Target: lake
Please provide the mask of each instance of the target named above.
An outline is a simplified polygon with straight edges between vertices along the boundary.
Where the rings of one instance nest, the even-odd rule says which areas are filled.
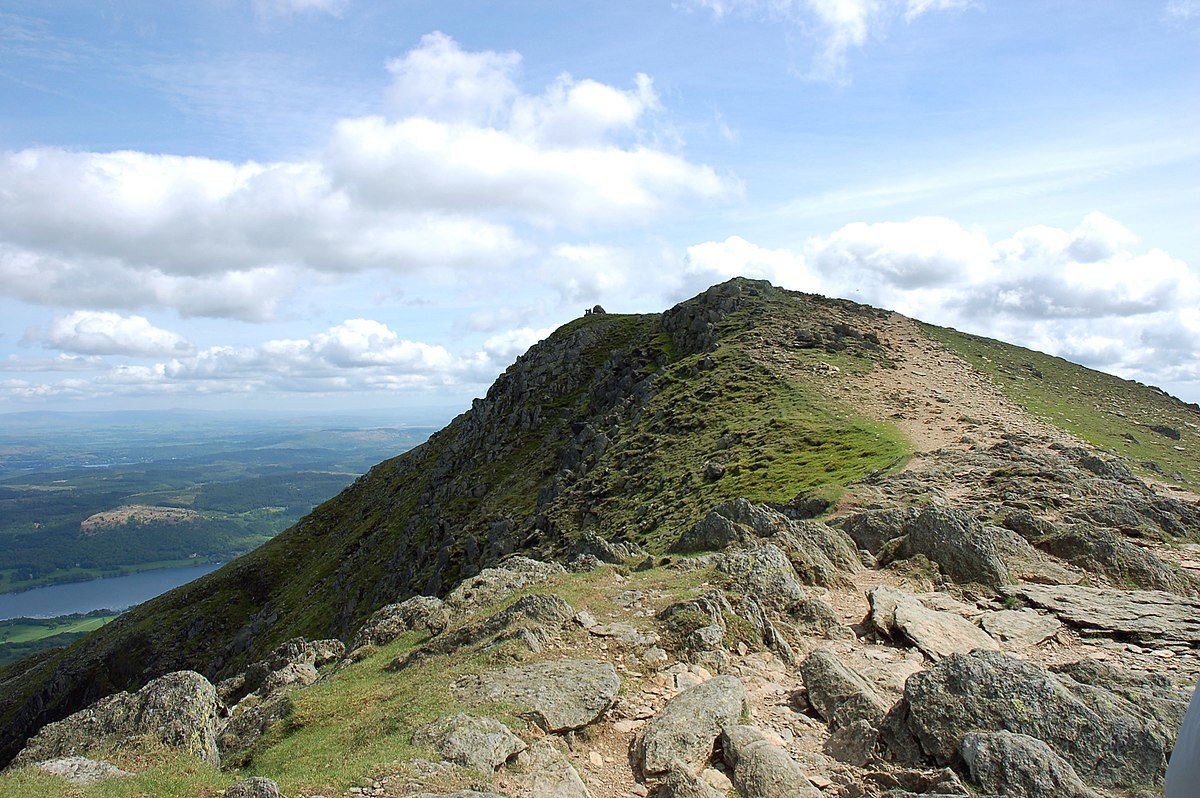
[[[142,572],[118,577],[48,586],[17,593],[0,594],[0,620],[18,617],[44,618],[77,613],[84,613],[103,608],[122,610],[150,599],[173,588],[191,581],[218,569],[222,564],[199,565]]]

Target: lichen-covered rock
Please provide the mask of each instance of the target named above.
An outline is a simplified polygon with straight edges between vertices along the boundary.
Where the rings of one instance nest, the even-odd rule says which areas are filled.
[[[452,614],[459,615],[472,613],[528,587],[543,583],[557,574],[565,573],[564,567],[556,563],[545,563],[525,557],[516,556],[505,559],[498,567],[484,569],[478,574],[462,581],[446,596],[445,605]]]
[[[1082,525],[1075,525],[1058,533],[1039,540],[1036,545],[1040,549],[1087,571],[1106,575],[1119,586],[1150,590],[1162,590],[1193,598],[1200,589],[1200,579],[1168,564],[1151,552],[1127,541],[1114,531]]]
[[[1072,766],[1044,742],[1028,735],[998,731],[982,733],[970,733],[964,736],[959,747],[973,781],[986,791],[1013,798],[1099,798],[1098,794],[1083,783]]]
[[[747,710],[747,694],[742,682],[736,677],[725,675],[716,677],[677,694],[642,728],[633,744],[633,760],[638,771],[644,776],[650,777],[685,768],[696,774],[707,764],[722,730],[739,722]]]
[[[152,681],[135,693],[119,693],[102,699],[89,707],[62,720],[45,726],[14,759],[15,765],[32,764],[46,760],[79,755],[92,751],[119,750],[143,737],[215,765],[220,764],[217,743],[218,706],[215,686],[199,674],[189,670],[167,674]]]
[[[861,719],[873,726],[878,726],[888,709],[877,690],[859,674],[847,668],[833,652],[827,649],[817,649],[810,654],[800,666],[809,702],[821,717],[834,731]]]
[[[878,555],[885,544],[906,534],[907,525],[914,521],[920,511],[913,508],[886,508],[866,511],[848,516],[841,521],[841,528],[853,541],[857,547]]]
[[[493,773],[497,768],[527,748],[526,744],[499,721],[493,718],[472,716],[460,713],[441,718],[416,730],[413,734],[412,741],[415,746],[433,748],[446,761],[487,774]]]
[[[984,613],[981,619],[982,628],[996,640],[1018,647],[1036,646],[1055,636],[1062,629],[1062,624],[1054,617],[1031,610],[1003,610]]]
[[[590,798],[590,794],[577,771],[564,754],[548,739],[540,739],[518,756],[517,763],[525,771],[524,782],[527,798]]]
[[[109,778],[128,777],[129,773],[104,760],[95,760],[77,756],[72,756],[38,762],[35,766],[40,771],[59,776],[70,783],[81,786],[88,786]]]
[[[1011,581],[1005,557],[1010,556],[1017,550],[1029,550],[1027,554],[1031,559],[1036,559],[1036,554],[1028,543],[1010,530],[986,526],[976,521],[968,512],[932,507],[923,511],[906,528],[906,536],[898,551],[898,558],[908,558],[920,554],[937,563],[945,577],[962,584],[975,583],[994,588]]]
[[[425,630],[434,635],[440,634],[449,626],[450,617],[443,600],[430,596],[415,596],[399,603],[386,605],[377,611],[365,622],[356,635],[351,648],[356,649],[368,644],[379,646],[388,644],[404,633],[413,630]]]
[[[786,613],[808,598],[787,555],[778,547],[771,543],[760,543],[743,548],[727,551],[718,568],[729,576],[735,590],[753,596],[762,606]]]
[[[719,793],[702,778],[681,765],[680,768],[671,770],[659,783],[655,798],[723,798],[723,794]]]
[[[821,794],[809,781],[806,774],[784,749],[769,742],[756,727],[735,724],[726,727],[721,734],[722,749],[725,762],[733,771],[733,784],[743,798],[820,798]]]
[[[929,670],[915,674],[906,681],[904,697],[908,712],[907,724],[925,751],[940,764],[948,764],[961,754],[959,744],[968,732],[1006,730],[1039,738],[1067,760],[1094,786],[1116,786],[1161,783],[1174,733],[1144,708],[1095,684],[1083,689],[1073,679],[1058,676],[1039,666],[997,652],[977,651],[949,656]]]
[[[225,798],[283,798],[277,782],[269,778],[256,776],[238,781],[225,790]]]
[[[582,728],[593,722],[612,705],[620,686],[620,679],[610,663],[593,660],[562,659],[462,677],[454,686],[454,692],[469,704],[476,705],[487,702],[512,704],[526,712],[537,725],[548,732],[555,733]]]

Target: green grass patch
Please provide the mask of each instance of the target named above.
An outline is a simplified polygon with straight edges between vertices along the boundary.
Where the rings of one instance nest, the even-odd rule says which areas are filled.
[[[18,661],[38,652],[64,647],[113,620],[117,615],[110,613],[98,612],[85,615],[75,615],[49,619],[33,619],[23,618],[0,621],[0,667]]]
[[[1032,414],[1095,446],[1121,455],[1144,474],[1200,490],[1200,412],[1156,388],[1123,379],[1029,349],[941,327],[922,325],[927,335],[994,379],[1006,396]]]

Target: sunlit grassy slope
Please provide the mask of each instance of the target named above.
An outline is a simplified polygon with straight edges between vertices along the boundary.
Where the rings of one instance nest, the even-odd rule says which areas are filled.
[[[936,326],[924,325],[925,333],[992,377],[1011,399],[1036,416],[1046,420],[1097,447],[1118,453],[1145,474],[1196,489],[1200,488],[1200,409],[1190,406],[1156,388],[1126,380],[1029,349]]]

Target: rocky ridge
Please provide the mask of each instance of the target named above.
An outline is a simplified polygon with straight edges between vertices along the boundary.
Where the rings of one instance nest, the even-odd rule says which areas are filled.
[[[391,576],[389,596],[356,590],[351,599],[379,609],[340,613],[336,639],[282,640],[253,658],[227,658],[199,735],[214,746],[190,749],[147,707],[161,704],[154,685],[105,699],[34,736],[6,777],[47,785],[36,768],[81,754],[120,770],[164,747],[225,768],[205,772],[229,794],[267,794],[271,784],[232,782],[252,774],[277,779],[286,796],[330,795],[729,795],[966,795],[1156,796],[1190,687],[1200,675],[1200,645],[1195,626],[1200,550],[1200,507],[1193,496],[1146,481],[1113,452],[1098,451],[1025,414],[997,392],[966,390],[979,375],[963,369],[955,384],[898,407],[916,449],[906,469],[869,472],[837,496],[819,491],[772,503],[715,492],[711,485],[742,485],[727,453],[745,445],[746,432],[716,430],[688,488],[711,486],[685,514],[648,508],[611,527],[603,519],[625,518],[596,489],[636,472],[606,473],[606,457],[628,445],[629,429],[578,428],[559,453],[531,515],[492,521],[464,561],[452,546],[430,595],[412,596]],[[904,376],[950,355],[941,347],[907,335],[906,319],[872,314],[797,331],[770,318],[750,328],[753,356],[781,371],[807,369],[806,355],[857,347],[871,368],[814,371],[821,392],[860,391],[874,403],[884,390],[931,390]],[[358,776],[322,777],[282,759],[317,732],[314,717],[348,725],[366,712],[373,730],[345,733],[389,755],[358,761]],[[673,347],[691,347],[687,368],[700,375],[726,320],[742,299],[718,295],[675,313],[663,325]],[[593,383],[617,419],[652,410],[655,381],[616,368],[617,384]],[[512,541],[534,535],[540,558],[555,556],[571,566],[505,554]],[[384,704],[412,687],[411,708],[363,709],[355,689]],[[448,584],[455,570],[491,560],[492,566]],[[567,532],[590,512],[593,524],[585,535]],[[504,423],[534,424],[514,408]]]

